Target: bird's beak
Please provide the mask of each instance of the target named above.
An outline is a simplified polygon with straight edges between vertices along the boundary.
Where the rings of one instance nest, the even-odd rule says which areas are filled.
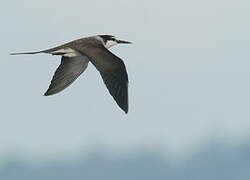
[[[117,43],[129,44],[133,43],[131,42],[122,40],[118,40]]]

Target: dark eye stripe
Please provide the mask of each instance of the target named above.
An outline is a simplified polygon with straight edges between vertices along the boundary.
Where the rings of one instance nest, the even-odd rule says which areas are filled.
[[[100,35],[98,36],[102,37],[105,43],[109,40],[116,41],[115,37],[111,35]]]

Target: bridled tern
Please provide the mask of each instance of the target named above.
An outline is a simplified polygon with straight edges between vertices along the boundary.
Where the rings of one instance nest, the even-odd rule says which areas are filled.
[[[47,96],[55,94],[63,90],[67,87],[82,74],[87,67],[89,61],[95,66],[100,73],[106,86],[116,102],[122,110],[126,113],[128,112],[128,77],[125,66],[122,60],[107,49],[117,44],[130,44],[131,42],[116,39],[115,36],[109,35],[98,35],[75,40],[70,42],[56,47],[45,50],[32,52],[15,53],[11,53],[11,55],[45,53],[55,55],[62,55],[61,63],[57,69],[51,81],[51,83],[48,89],[44,95]]]

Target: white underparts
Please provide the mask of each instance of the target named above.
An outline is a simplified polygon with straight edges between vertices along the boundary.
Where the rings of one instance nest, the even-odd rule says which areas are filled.
[[[81,56],[81,54],[77,51],[73,49],[69,48],[66,48],[62,49],[51,52],[51,54],[61,54],[66,57],[74,57]]]

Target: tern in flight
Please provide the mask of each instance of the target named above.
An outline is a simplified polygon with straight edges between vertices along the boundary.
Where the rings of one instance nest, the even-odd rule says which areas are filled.
[[[72,41],[68,43],[49,49],[40,51],[30,52],[15,53],[11,53],[11,55],[45,53],[55,55],[61,55],[61,63],[57,69],[51,81],[51,83],[48,89],[44,95],[47,96],[55,94],[63,90],[67,87],[82,74],[85,69],[87,68],[89,61],[93,64],[100,73],[107,88],[114,99],[121,109],[126,113],[128,112],[128,77],[125,66],[122,60],[107,49],[117,44],[130,44],[131,42],[116,39],[116,37],[111,35],[97,35],[95,36],[87,37]]]

